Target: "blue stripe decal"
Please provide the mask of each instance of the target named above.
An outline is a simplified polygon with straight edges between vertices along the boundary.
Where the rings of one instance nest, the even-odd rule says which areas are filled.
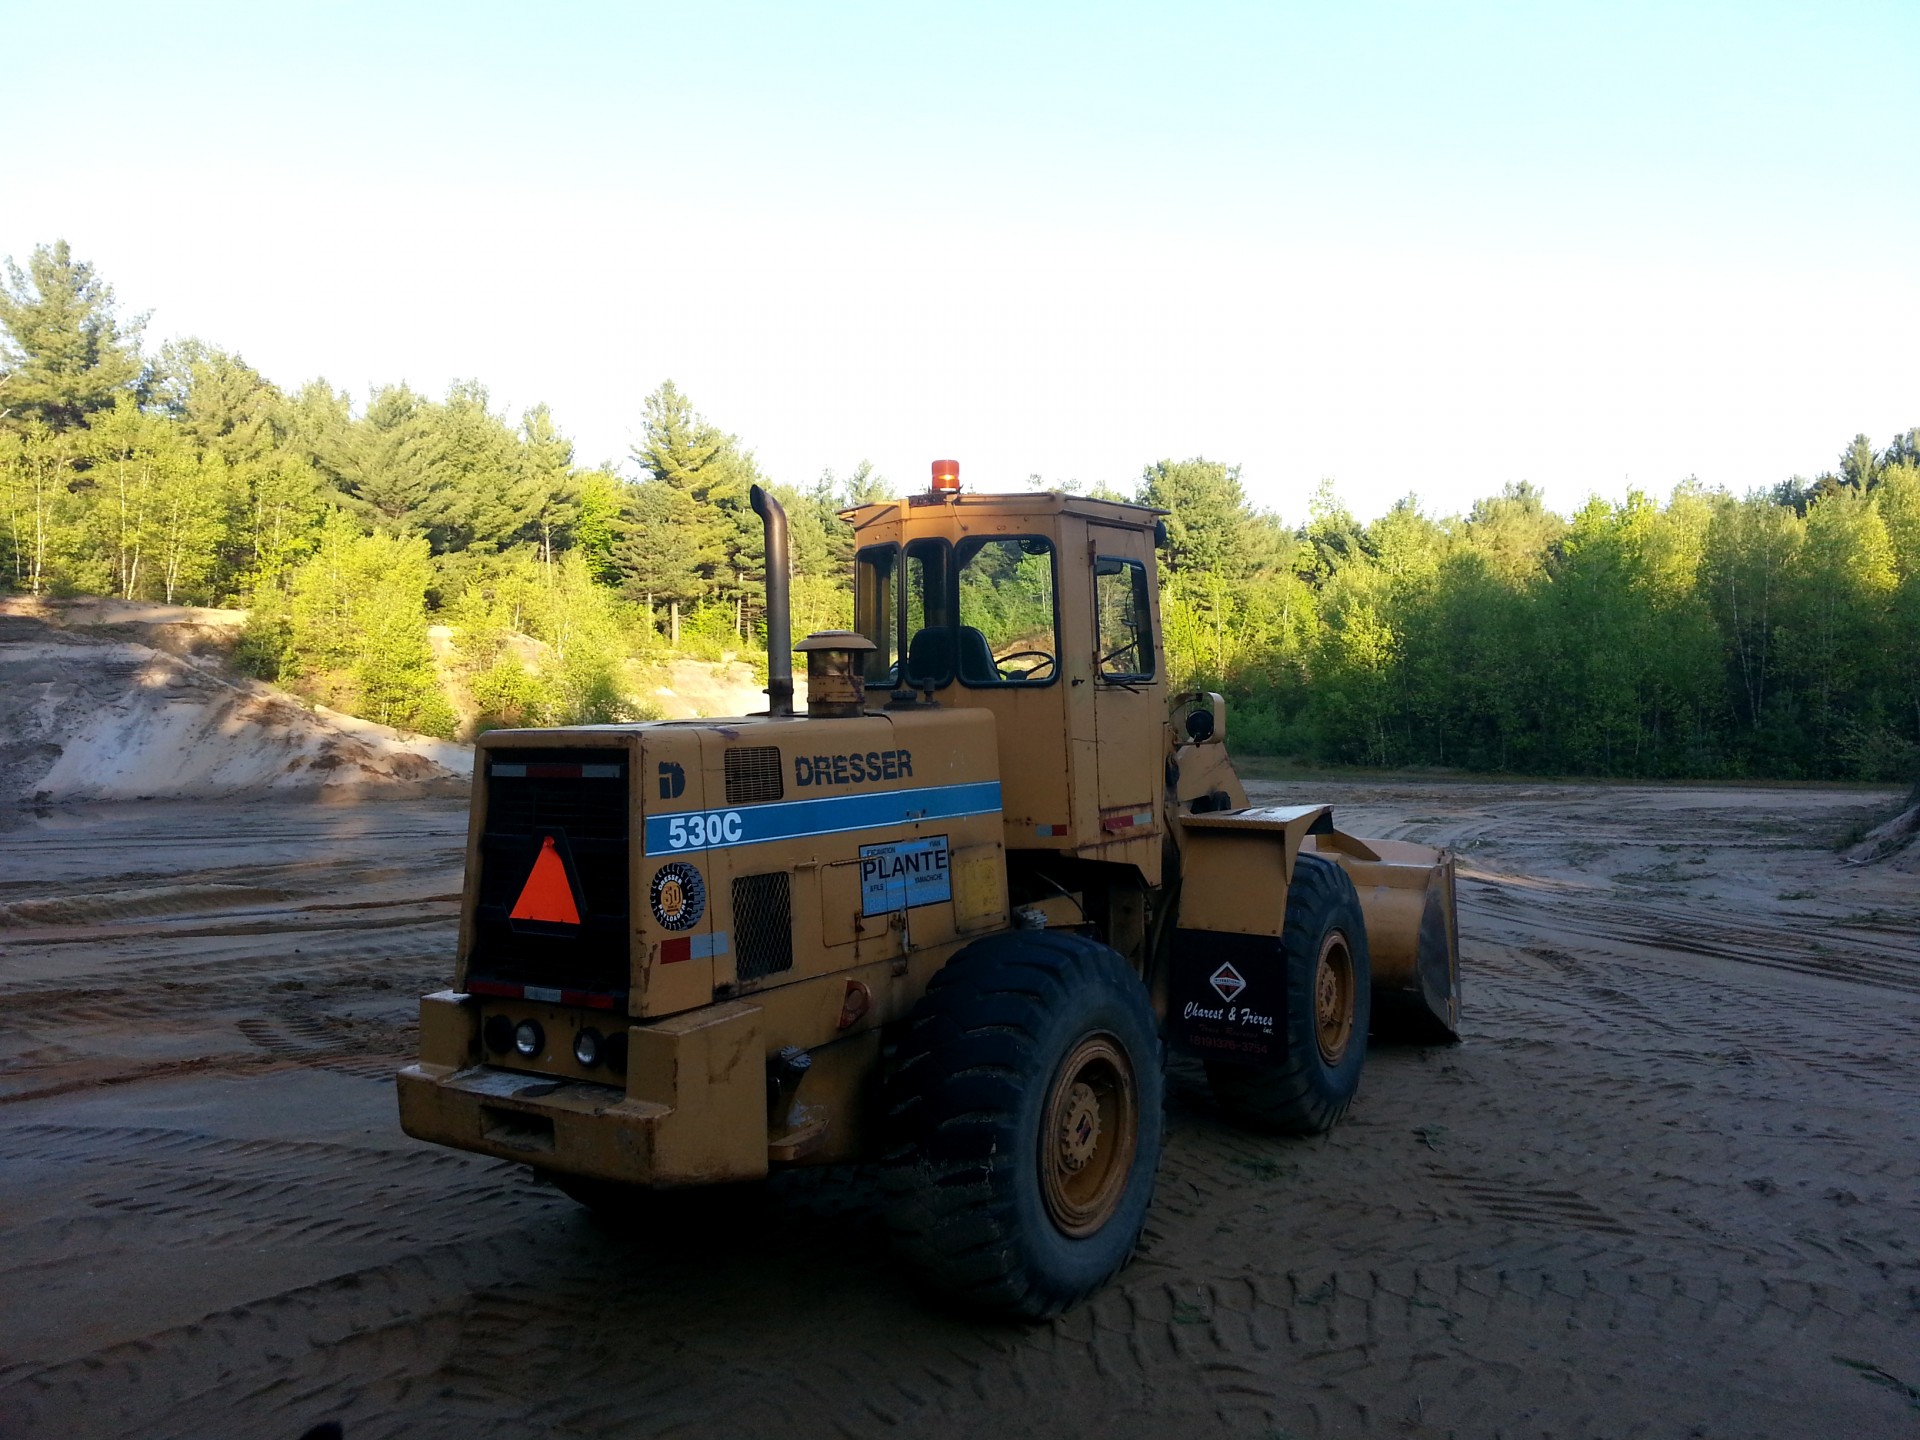
[[[755,844],[999,812],[1002,792],[997,781],[887,791],[799,801],[767,803],[712,810],[648,816],[645,821],[645,853],[650,856]]]

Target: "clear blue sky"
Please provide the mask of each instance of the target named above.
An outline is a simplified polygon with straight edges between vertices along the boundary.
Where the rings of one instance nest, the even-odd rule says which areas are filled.
[[[1,0],[11,144],[0,168],[0,254],[65,235],[165,337],[193,333],[238,352],[284,385],[319,375],[363,398],[370,383],[480,377],[503,408],[547,400],[586,460],[626,455],[644,394],[669,375],[783,481],[870,459],[899,483],[918,485],[932,456],[957,454],[970,484],[1013,485],[1030,474],[1128,485],[1150,459],[1199,453],[1240,463],[1254,500],[1296,520],[1323,475],[1365,516],[1411,490],[1439,512],[1528,477],[1562,507],[1633,484],[1662,495],[1685,474],[1740,490],[1827,466],[1857,430],[1881,443],[1920,420],[1919,5],[1228,5],[1173,7],[658,5],[91,7],[84,25],[57,7]]]

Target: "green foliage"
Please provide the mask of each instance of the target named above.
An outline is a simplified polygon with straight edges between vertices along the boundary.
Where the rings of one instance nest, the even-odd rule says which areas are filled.
[[[299,676],[307,691],[326,703],[381,723],[435,735],[452,736],[457,720],[440,689],[426,632],[425,595],[433,574],[426,540],[364,533],[340,510],[328,513],[314,554],[293,570],[288,589],[287,643],[279,663],[281,677]]]
[[[980,631],[994,655],[1004,655],[1013,650],[1028,650],[1048,654],[1055,652],[1054,559],[1051,548],[1016,540],[988,539],[971,553],[959,570],[959,623]]]
[[[468,689],[475,708],[474,729],[476,733],[492,729],[535,726],[545,723],[552,705],[550,690],[518,660],[504,655],[495,659],[488,668],[469,678]]]
[[[1920,760],[1920,554],[1920,488],[1899,465],[1880,465],[1872,494],[1843,483],[1807,493],[1802,513],[1768,494],[1738,500],[1685,481],[1662,508],[1637,492],[1618,506],[1595,500],[1563,522],[1524,484],[1479,504],[1465,522],[1433,522],[1409,499],[1363,530],[1324,487],[1300,532],[1294,572],[1171,576],[1164,602],[1166,640],[1175,682],[1223,685],[1236,700],[1235,736],[1306,757],[1379,765],[1432,764],[1521,771],[1621,775],[1760,775],[1904,778]]]
[[[625,488],[623,482],[609,470],[601,469],[580,475],[572,494],[572,545],[585,559],[594,578],[601,583],[617,582],[619,571],[614,555]]]
[[[551,678],[551,714],[555,723],[608,723],[634,718],[621,673],[629,652],[614,596],[595,582],[583,557],[569,552],[555,567],[531,614],[530,632],[550,645],[555,663]]]
[[[765,554],[747,493],[762,477],[751,452],[668,381],[644,399],[634,481],[605,466],[584,470],[544,405],[509,419],[472,380],[433,400],[402,385],[375,388],[361,407],[321,379],[285,393],[239,357],[194,339],[168,343],[149,364],[103,279],[61,244],[40,247],[0,285],[0,585],[34,595],[92,593],[193,604],[246,603],[251,613],[235,657],[242,668],[377,720],[446,735],[456,728],[452,694],[473,728],[640,717],[639,661],[664,651],[763,666]],[[1453,518],[1428,515],[1412,495],[1363,526],[1323,481],[1294,529],[1249,506],[1235,467],[1201,458],[1161,460],[1143,470],[1134,498],[1169,512],[1160,569],[1162,633],[1170,685],[1227,692],[1236,747],[1330,761],[1562,773],[1920,778],[1920,428],[1879,449],[1856,435],[1827,472],[1738,498],[1683,481],[1662,506],[1641,493],[1559,517],[1522,481]],[[850,624],[853,531],[839,511],[886,497],[890,487],[866,462],[804,485],[769,485],[789,513],[795,635]],[[1045,559],[1003,545],[983,550],[960,576],[963,614],[1003,651],[1051,633]],[[429,619],[452,634],[436,660]]]
[[[1168,538],[1165,555],[1168,568],[1175,573],[1231,574],[1245,572],[1252,543],[1248,534],[1251,520],[1236,468],[1198,458],[1179,462],[1164,460],[1146,468],[1139,488],[1138,503],[1169,511],[1166,521]]]
[[[73,510],[71,489],[74,452],[67,442],[35,421],[16,434],[0,430],[0,505],[4,506],[8,560],[6,576],[13,587],[37,597],[58,583],[62,543]]]
[[[0,342],[0,418],[17,429],[36,424],[56,433],[76,428],[121,397],[139,393],[147,374],[138,346],[144,315],[122,325],[117,317],[113,289],[98,276],[90,264],[74,260],[66,240],[35,248],[25,273],[11,258],[6,263],[6,283],[0,286],[0,326],[7,338]]]

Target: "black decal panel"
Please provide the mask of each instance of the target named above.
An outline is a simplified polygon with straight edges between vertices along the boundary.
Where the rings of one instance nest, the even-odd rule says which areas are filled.
[[[1175,939],[1170,978],[1169,1038],[1201,1057],[1275,1066],[1285,1061],[1286,960],[1279,939],[1194,930],[1178,930]]]

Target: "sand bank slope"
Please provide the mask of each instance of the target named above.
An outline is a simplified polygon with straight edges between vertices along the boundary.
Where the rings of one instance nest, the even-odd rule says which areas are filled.
[[[1854,864],[1887,863],[1897,870],[1920,873],[1920,803],[1916,803],[1890,820],[1868,832],[1860,844],[1849,851],[1847,858]]]
[[[61,629],[57,614],[13,600],[0,606],[0,803],[199,797],[457,781],[472,770],[469,749],[307,706],[271,686],[227,675],[215,657],[183,654],[129,636],[145,633],[116,616],[110,632]]]

